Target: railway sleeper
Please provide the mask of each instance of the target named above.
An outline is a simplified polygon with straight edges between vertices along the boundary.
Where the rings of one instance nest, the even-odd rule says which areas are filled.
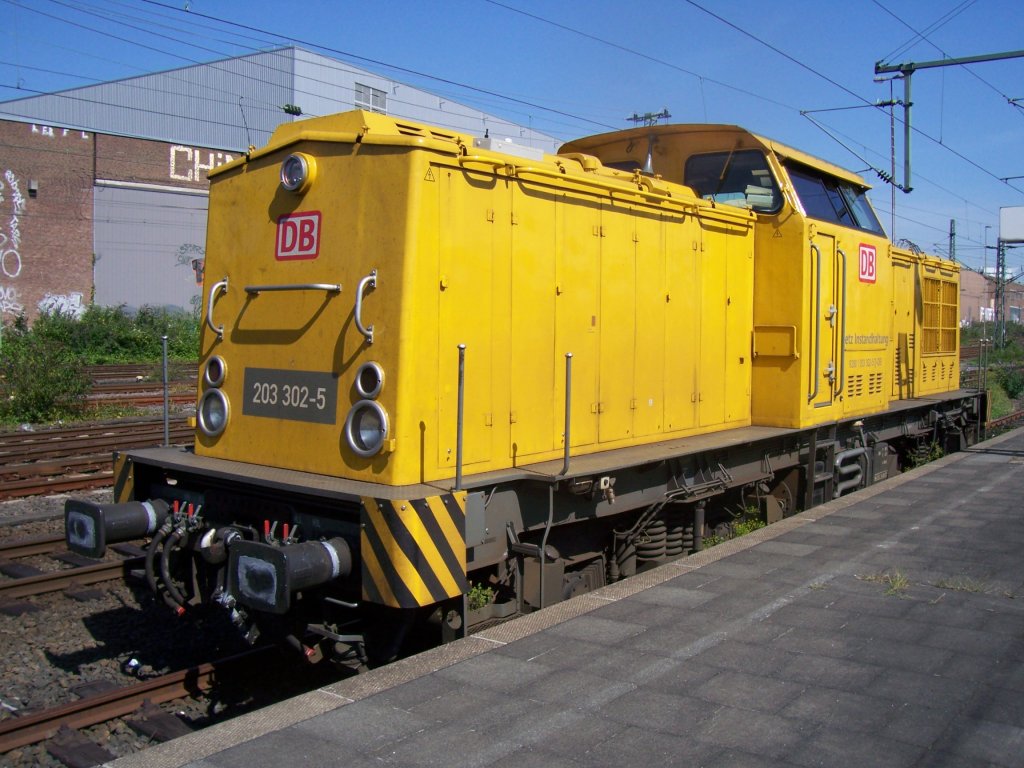
[[[45,743],[46,751],[69,768],[90,768],[113,761],[117,757],[79,732],[66,726],[62,725],[54,736]]]

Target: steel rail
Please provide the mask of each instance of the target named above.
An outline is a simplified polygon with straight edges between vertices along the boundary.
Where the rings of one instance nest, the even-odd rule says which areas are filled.
[[[85,586],[112,580],[123,578],[131,571],[142,567],[144,562],[143,557],[133,557],[121,560],[101,562],[91,565],[53,571],[34,576],[0,582],[0,598],[14,599],[37,596],[62,590],[74,585]]]
[[[0,558],[9,559],[28,557],[52,553],[64,547],[65,539],[63,535],[42,535],[0,542]]]
[[[155,705],[210,689],[213,685],[215,676],[230,671],[232,667],[254,662],[276,649],[265,646],[218,661],[192,667],[118,689],[87,697],[79,701],[51,708],[32,714],[0,721],[0,754],[53,737],[63,725],[77,730],[131,714],[147,699]]]

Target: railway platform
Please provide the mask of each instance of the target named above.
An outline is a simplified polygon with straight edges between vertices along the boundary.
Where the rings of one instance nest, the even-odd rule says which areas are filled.
[[[663,766],[1023,766],[1024,749],[1024,430],[1017,431],[690,557],[409,659],[120,760],[116,768],[257,768],[286,765],[389,766]]]

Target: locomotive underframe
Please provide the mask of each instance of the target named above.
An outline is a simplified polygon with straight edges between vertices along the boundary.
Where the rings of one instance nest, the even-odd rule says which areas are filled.
[[[769,522],[885,479],[912,460],[915,450],[935,444],[947,453],[981,440],[985,402],[983,393],[961,391],[935,397],[895,402],[887,412],[803,430],[749,427],[571,458],[567,474],[559,461],[466,477],[465,534],[467,583],[492,584],[501,602],[518,611],[533,610],[700,548],[703,533],[754,503]],[[375,614],[374,626],[388,625],[388,639],[375,641],[387,659],[396,655],[414,617],[423,618],[425,610],[440,607],[441,639],[462,636],[471,620],[464,595],[411,611],[383,609],[360,597],[360,533],[367,525],[363,499],[395,500],[436,497],[453,489],[431,485],[390,487],[203,457],[178,448],[130,451],[120,456],[115,497],[122,501],[158,499],[201,507],[201,521],[173,559],[178,591],[189,604],[219,602],[230,608],[240,627],[254,636],[268,628],[311,656],[315,654],[299,639],[308,633],[363,649],[371,632],[366,613]],[[236,539],[284,547],[304,541],[344,540],[355,560],[348,576],[313,586],[286,599],[287,616],[270,615],[235,605],[224,558],[214,562],[197,546],[205,532],[228,529]],[[651,549],[667,522],[676,540],[663,549]]]

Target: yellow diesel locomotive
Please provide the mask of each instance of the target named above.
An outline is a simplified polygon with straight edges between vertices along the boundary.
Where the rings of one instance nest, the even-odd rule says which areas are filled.
[[[930,445],[953,451],[981,437],[985,395],[959,389],[958,266],[892,246],[872,210],[862,178],[733,125],[669,125],[637,128],[573,141],[552,155],[505,141],[482,139],[373,113],[355,111],[282,125],[267,146],[212,171],[195,447],[134,450],[115,455],[117,504],[67,503],[68,546],[96,557],[112,542],[150,536],[146,570],[151,586],[179,614],[221,606],[248,637],[275,637],[316,660],[327,652],[374,665],[400,655],[415,627],[433,627],[438,640],[459,637],[472,619],[465,598],[473,584],[489,588],[498,612],[531,611],[700,548],[705,531],[751,508],[769,521],[887,478]]]

